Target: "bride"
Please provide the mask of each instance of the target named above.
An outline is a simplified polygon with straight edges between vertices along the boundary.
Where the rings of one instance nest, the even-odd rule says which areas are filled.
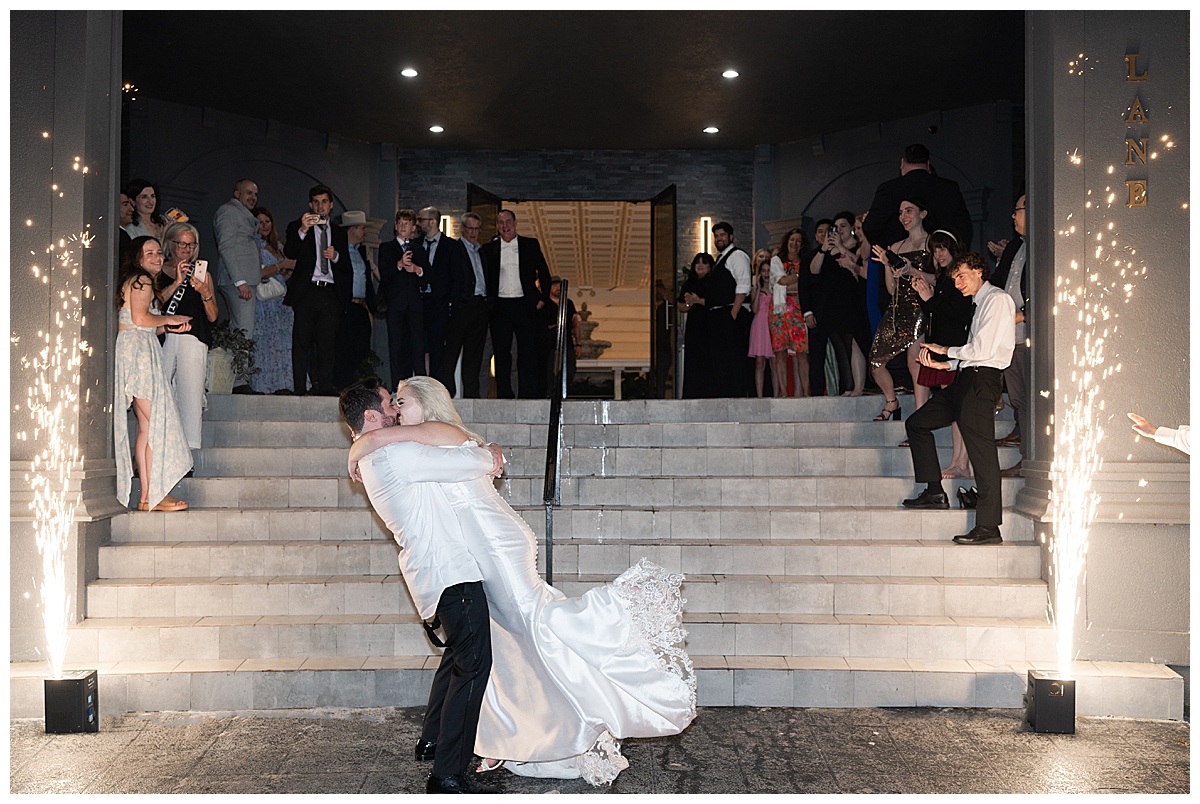
[[[527,524],[501,497],[489,477],[443,485],[471,551],[480,568],[492,618],[492,671],[479,721],[475,753],[504,762],[517,775],[584,779],[595,785],[611,782],[629,763],[619,752],[618,738],[667,736],[681,732],[696,716],[696,681],[691,662],[683,648],[681,577],[643,559],[612,582],[572,599],[542,581],[536,570],[536,538]],[[363,434],[350,448],[349,471],[357,479],[357,461],[386,444],[412,440],[432,446],[458,447],[470,441],[482,446],[482,439],[464,427],[443,384],[429,377],[417,375],[400,383],[394,398],[400,425]]]

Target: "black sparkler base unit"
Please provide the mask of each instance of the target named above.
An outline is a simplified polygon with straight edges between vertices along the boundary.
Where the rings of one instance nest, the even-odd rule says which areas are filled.
[[[55,734],[66,733],[99,732],[97,671],[93,670],[67,671],[60,678],[49,678],[44,680],[45,710],[45,732]]]
[[[1026,719],[1036,733],[1075,734],[1075,710],[1076,680],[1056,678],[1044,671],[1029,670],[1026,697]]]

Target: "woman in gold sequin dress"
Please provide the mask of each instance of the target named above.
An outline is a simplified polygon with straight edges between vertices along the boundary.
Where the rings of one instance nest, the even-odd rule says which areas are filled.
[[[873,377],[885,395],[885,406],[876,421],[902,418],[893,380],[885,365],[895,356],[905,349],[917,409],[928,399],[930,390],[917,385],[919,367],[917,357],[925,323],[925,315],[918,296],[911,283],[914,277],[922,274],[931,285],[937,282],[931,268],[931,255],[927,248],[928,235],[923,223],[927,213],[926,205],[919,199],[906,199],[900,203],[899,216],[908,237],[886,249],[879,245],[873,247],[874,256],[885,267],[884,274],[891,301],[881,320],[872,343],[870,359]]]

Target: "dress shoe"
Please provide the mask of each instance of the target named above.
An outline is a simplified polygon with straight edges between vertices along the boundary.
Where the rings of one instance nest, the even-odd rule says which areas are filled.
[[[430,775],[425,788],[427,793],[451,794],[472,794],[499,793],[498,788],[482,784],[475,780],[470,773],[465,772],[455,776],[442,776]]]
[[[902,504],[905,508],[916,509],[949,509],[949,504],[948,499],[945,493],[937,492],[932,492],[927,489],[914,498],[905,499]]]
[[[953,541],[958,544],[970,545],[993,544],[999,544],[1003,542],[998,527],[977,526],[968,533],[954,537]]]
[[[254,390],[248,383],[234,387],[231,392],[235,394],[254,395],[261,395],[261,392]]]
[[[1015,430],[1001,438],[995,440],[995,444],[1002,447],[1019,446],[1021,443],[1021,433]]]
[[[1022,465],[1022,461],[1018,459],[1018,462],[1012,466],[1002,470],[1000,474],[1002,476],[1000,477],[1013,478],[1021,477]]]
[[[420,739],[416,744],[414,751],[415,759],[420,762],[431,761],[434,759],[437,743],[434,741]]]

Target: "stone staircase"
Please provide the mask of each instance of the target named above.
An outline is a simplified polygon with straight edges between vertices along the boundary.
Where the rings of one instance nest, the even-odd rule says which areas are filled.
[[[1055,664],[1054,635],[1046,620],[1047,589],[1031,522],[1010,511],[1021,480],[1004,479],[1004,544],[963,548],[948,539],[969,529],[974,514],[962,510],[906,511],[897,504],[914,489],[902,423],[869,421],[881,405],[878,396],[853,399],[567,402],[565,409],[562,504],[554,516],[554,582],[569,596],[611,579],[643,556],[685,576],[688,648],[698,671],[700,705],[1020,707],[1027,669]],[[331,398],[212,396],[195,477],[183,481],[178,493],[193,506],[186,514],[131,513],[112,521],[112,542],[99,550],[99,579],[88,585],[87,619],[71,631],[68,666],[100,669],[103,710],[228,710],[331,706],[403,706],[423,704],[436,661],[397,569],[395,544],[344,469],[349,438]],[[458,406],[469,427],[505,447],[509,468],[501,492],[541,538],[546,527],[542,493],[548,403],[467,399]],[[1078,713],[1177,719],[1183,716],[1183,680],[1166,666],[1079,661]],[[14,709],[40,714],[42,663],[12,667]],[[1001,465],[1016,461],[1016,449],[1003,449]],[[938,436],[948,462],[948,432]]]

